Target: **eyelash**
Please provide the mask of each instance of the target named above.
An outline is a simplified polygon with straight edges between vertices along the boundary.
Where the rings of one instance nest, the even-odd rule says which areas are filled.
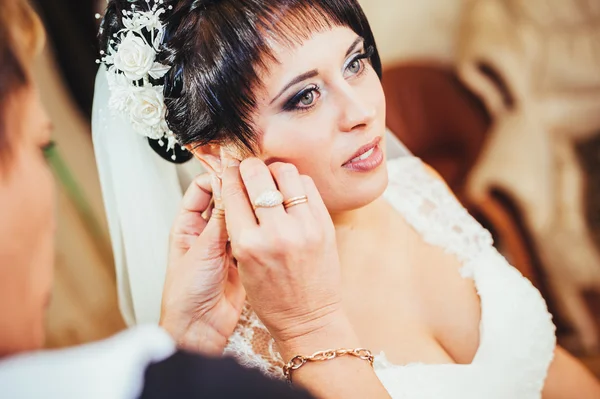
[[[305,107],[297,106],[303,96],[311,92],[319,92],[321,88],[317,85],[311,85],[300,92],[294,96],[284,104],[283,109],[285,111],[306,112],[313,108],[315,104]],[[370,60],[374,52],[374,46],[370,46],[362,53],[358,54],[349,62],[347,64],[345,69],[357,61],[359,61],[361,65],[360,71],[353,75],[356,77],[361,76],[366,69],[364,64],[365,60]]]

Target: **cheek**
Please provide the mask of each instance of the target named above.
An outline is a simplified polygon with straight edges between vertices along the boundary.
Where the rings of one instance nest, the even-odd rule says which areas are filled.
[[[386,107],[385,96],[382,84],[377,75],[374,71],[370,71],[362,88],[362,96],[368,104],[376,109],[376,124],[385,124],[386,112]]]
[[[319,109],[315,112],[299,117],[281,117],[273,118],[263,131],[261,159],[265,160],[287,162],[296,165],[302,174],[312,175],[314,171],[322,171],[324,167],[328,167],[335,144],[334,125],[331,112]]]
[[[53,263],[54,205],[54,185],[52,177],[40,154],[35,153],[33,157],[19,157],[27,162],[18,162],[12,166],[5,185],[1,191],[0,213],[3,223],[0,233],[0,264],[3,268],[0,272],[3,282],[8,284],[3,287],[0,302],[7,303],[20,303],[19,319],[28,319],[29,323],[43,323],[43,313],[46,301],[51,288]]]

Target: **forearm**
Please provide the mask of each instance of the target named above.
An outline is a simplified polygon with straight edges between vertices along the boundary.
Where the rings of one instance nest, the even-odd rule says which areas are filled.
[[[306,389],[319,398],[370,398],[377,399],[390,397],[378,378],[369,362],[352,356],[347,355],[330,360],[308,363],[291,373],[293,384]],[[340,319],[333,322],[326,327],[316,332],[289,342],[278,343],[281,354],[286,362],[298,355],[308,356],[316,352],[325,350],[350,349],[362,348],[360,342],[354,333],[348,321],[344,319]]]

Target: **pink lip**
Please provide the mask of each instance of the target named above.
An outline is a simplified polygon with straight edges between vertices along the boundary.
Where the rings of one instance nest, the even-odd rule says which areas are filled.
[[[363,146],[342,165],[343,166],[347,164],[351,163],[352,159],[354,159],[362,155],[377,146],[381,140],[381,137],[377,137],[374,139],[369,143]]]
[[[381,142],[381,137],[377,137],[368,144],[360,148],[347,162],[342,165],[342,167],[356,171],[368,171],[372,170],[376,168],[383,163],[384,157],[383,153],[379,147],[379,143]],[[374,149],[373,153],[366,159],[352,162],[352,160],[358,157],[371,150]]]
[[[343,166],[348,164],[351,163],[352,159],[354,159],[358,157],[372,149],[378,145],[381,140],[381,137],[377,137],[374,139],[369,143],[363,146],[353,155],[343,164]]]

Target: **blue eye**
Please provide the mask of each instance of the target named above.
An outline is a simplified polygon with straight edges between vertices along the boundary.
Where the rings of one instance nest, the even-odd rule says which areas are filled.
[[[315,103],[318,98],[320,88],[316,85],[311,85],[294,96],[289,100],[286,103],[283,107],[284,111],[307,110],[313,107]]]
[[[308,91],[302,96],[300,100],[300,104],[305,105],[303,106],[308,106],[312,105],[313,101],[314,101],[315,97],[314,91]]]
[[[356,59],[348,66],[347,70],[355,74],[359,73],[362,68],[362,65],[361,60]]]
[[[345,71],[349,72],[350,74],[355,76],[360,74],[365,70],[364,60],[369,60],[372,56],[374,52],[374,47],[370,45],[365,52],[357,55],[346,65]]]

